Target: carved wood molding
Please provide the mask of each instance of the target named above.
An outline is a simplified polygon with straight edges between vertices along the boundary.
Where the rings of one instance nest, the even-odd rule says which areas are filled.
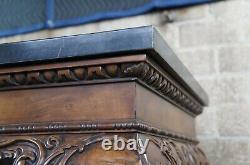
[[[142,63],[128,64],[124,64],[122,67],[123,74],[129,77],[136,77],[147,85],[155,90],[172,102],[186,111],[196,115],[202,113],[202,105],[191,96],[182,88],[175,82],[162,73],[161,71],[156,68],[149,62],[140,62]]]
[[[96,134],[94,135],[90,135],[90,137],[84,138],[79,137],[73,138],[69,136],[65,137],[58,135],[46,135],[33,137],[29,136],[7,137],[0,140],[0,160],[6,158],[10,158],[14,159],[14,165],[24,164],[43,165],[48,165],[52,164],[57,165],[64,165],[73,160],[71,158],[78,154],[84,154],[88,151],[88,147],[94,144],[99,143],[104,139],[108,139],[113,140],[113,136],[109,134]],[[159,138],[151,136],[145,136],[152,144],[156,145],[162,154],[166,158],[166,162],[159,162],[163,164],[180,165],[208,165],[206,157],[202,151],[196,144],[182,143],[176,141],[171,139],[165,138]],[[149,165],[152,163],[151,160],[145,159],[144,155],[139,155],[141,165]],[[146,151],[145,155],[147,156],[149,151]],[[101,145],[95,147],[101,148]],[[127,139],[123,135],[122,138]],[[112,159],[116,159],[113,156]],[[138,164],[135,161],[134,164]]]
[[[98,121],[100,122],[83,123],[85,122],[75,123],[38,123],[26,124],[4,125],[0,125],[0,134],[7,134],[26,133],[59,132],[75,132],[73,131],[82,132],[106,132],[123,131],[121,132],[135,131],[144,132],[156,135],[163,136],[181,141],[183,141],[197,144],[198,142],[195,138],[189,137],[188,136],[177,133],[171,131],[167,132],[157,128],[141,122],[136,121],[120,122],[102,122]]]
[[[169,162],[164,164],[179,165],[207,165],[209,164],[207,159],[204,153],[197,145],[185,143],[179,143],[171,139],[157,138],[151,138],[151,141],[161,150],[162,154],[166,157]]]
[[[101,142],[106,137],[100,134],[86,139],[75,139],[70,143],[62,143],[62,138],[55,136],[48,136],[44,142],[38,138],[27,136],[14,137],[3,140],[0,141],[0,159],[9,158],[14,159],[14,165],[19,165],[19,164],[23,165],[27,163],[37,165],[49,165],[53,164],[58,165],[65,165],[71,156],[77,152],[82,153],[86,147],[94,143]]]
[[[84,83],[85,82],[91,82],[95,83],[95,80],[121,80],[124,78],[136,78],[143,84],[149,87],[185,111],[190,113],[193,115],[199,115],[202,111],[202,106],[200,102],[192,96],[183,88],[180,85],[167,75],[162,72],[153,65],[152,65],[150,61],[144,61],[140,62],[113,63],[111,64],[88,65],[86,66],[82,65],[58,67],[47,68],[37,69],[26,69],[9,72],[0,72],[0,90],[10,90],[24,88],[29,88],[44,87],[54,85],[73,85],[73,83],[78,82]]]

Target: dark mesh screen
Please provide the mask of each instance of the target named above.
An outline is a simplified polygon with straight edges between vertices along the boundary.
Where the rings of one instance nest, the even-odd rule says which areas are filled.
[[[51,28],[55,28],[63,26],[67,26],[76,24],[80,24],[88,22],[111,18],[115,18],[134,15],[147,12],[159,8],[169,8],[181,6],[192,5],[200,3],[209,2],[215,1],[213,0],[0,0],[0,36],[6,36],[28,32],[41,29]]]
[[[70,0],[72,1],[66,0],[55,0],[55,19],[61,20],[60,19],[78,18],[84,16],[89,16],[101,13],[111,12],[124,11],[137,7],[139,7],[146,4],[150,2],[151,0],[100,0]]]
[[[43,24],[46,19],[46,5],[43,0],[1,0],[0,3],[0,31],[9,30],[16,28],[27,27],[31,26],[35,24]]]

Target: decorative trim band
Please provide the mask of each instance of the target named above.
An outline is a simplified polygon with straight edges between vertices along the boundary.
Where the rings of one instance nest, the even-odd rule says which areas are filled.
[[[202,113],[202,105],[191,96],[183,89],[175,83],[169,78],[162,73],[151,64],[147,62],[140,62],[142,63],[132,64],[126,64],[122,70],[124,74],[128,77],[137,77],[143,82],[161,94],[166,97],[171,101],[182,108],[186,111],[190,112],[193,114],[197,115],[201,113]]]
[[[208,161],[205,154],[204,153],[199,147],[199,146],[191,144],[179,143],[173,140],[164,138],[154,138],[154,137],[150,139],[160,150],[163,155],[167,158],[168,162],[161,164],[168,164],[179,165],[183,164],[198,165],[209,165]]]
[[[47,132],[68,132],[72,131],[72,132],[76,131],[85,132],[85,131],[89,132],[93,132],[120,131],[135,131],[144,132],[171,138],[182,141],[194,143],[199,143],[196,139],[182,135],[177,133],[164,131],[159,129],[155,127],[150,126],[150,125],[135,121],[132,121],[128,122],[101,122],[103,123],[98,122],[94,123],[95,122],[75,123],[42,123],[22,124],[4,125],[0,125],[0,134],[26,133]]]
[[[115,140],[112,135],[103,133],[97,134],[96,133],[85,136],[79,135],[74,137],[57,135],[27,136],[9,136],[3,137],[0,141],[0,162],[6,158],[12,159],[14,165],[21,164],[46,165],[55,164],[55,165],[78,164],[83,161],[76,158],[87,156],[86,153],[91,158],[93,154],[95,161],[86,164],[121,164],[121,159],[123,164],[136,164],[149,165],[153,163],[158,164],[169,164],[178,165],[182,164],[201,165],[209,165],[205,154],[197,145],[178,141],[166,138],[144,135],[140,134],[134,139],[138,142],[141,139],[148,139],[149,141],[148,146],[155,146],[157,150],[160,154],[157,155],[156,159],[151,159],[150,155],[154,153],[146,148],[146,152],[142,155],[137,152],[139,151],[130,151],[126,150],[126,154],[123,154],[117,157],[112,151],[110,154],[105,154],[105,159],[97,155],[96,152],[101,150],[105,152],[98,143],[100,144],[104,139]],[[133,155],[137,156],[133,159],[126,159]],[[121,136],[121,138],[127,141],[127,137]],[[92,151],[90,147],[96,148]],[[138,148],[142,146],[139,143]]]
[[[81,138],[73,139],[72,138],[70,142],[66,143],[61,136],[55,136],[51,135],[44,139],[40,139],[39,137],[25,136],[20,136],[4,138],[0,140],[0,159],[10,158],[13,160],[13,164],[16,165],[32,164],[33,165],[52,165],[50,164],[59,165],[66,165],[71,157],[77,153],[83,153],[87,148],[89,146],[102,141],[103,139],[110,138],[101,134],[97,134],[88,138],[83,139]]]
[[[0,90],[7,90],[21,88],[29,86],[33,88],[40,85],[48,85],[55,84],[60,85],[65,85],[65,83],[82,82],[100,79],[110,80],[115,79],[135,77],[139,79],[148,86],[152,88],[186,111],[190,112],[195,115],[201,114],[202,110],[202,105],[193,97],[180,86],[175,82],[169,78],[169,76],[165,75],[157,69],[151,64],[147,61],[142,61],[144,62],[120,63],[99,65],[89,66],[79,66],[47,69],[20,71],[8,73],[0,73]]]

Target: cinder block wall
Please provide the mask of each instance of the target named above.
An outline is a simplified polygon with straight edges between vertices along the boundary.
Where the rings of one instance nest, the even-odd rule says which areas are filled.
[[[93,32],[146,25],[154,25],[158,27],[170,45],[179,57],[205,89],[209,95],[210,99],[210,106],[206,108],[203,114],[197,118],[197,133],[200,140],[201,144],[209,158],[212,165],[246,165],[250,164],[250,68],[250,0],[229,0],[210,4],[173,10],[159,11],[144,15],[120,19],[103,21],[85,25],[77,26],[54,30],[46,30],[38,32],[6,38],[0,38],[0,43],[52,37]]]

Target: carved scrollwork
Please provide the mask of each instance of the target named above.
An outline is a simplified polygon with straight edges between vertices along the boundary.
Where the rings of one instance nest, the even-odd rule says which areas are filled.
[[[162,153],[167,159],[170,163],[172,165],[207,165],[209,164],[205,155],[202,151],[197,145],[188,143],[182,143],[176,142],[170,139],[158,139],[154,138],[150,140],[160,149]]]
[[[41,165],[49,165],[53,164],[58,165],[65,165],[71,156],[77,152],[80,153],[84,151],[86,147],[92,144],[99,142],[105,138],[108,138],[100,134],[86,139],[77,139],[69,143],[61,143],[62,139],[59,137],[53,136],[49,136],[43,143],[41,139],[30,137],[19,137],[11,138],[7,140],[0,141],[0,159],[9,158],[14,159],[14,165],[22,165],[26,164]]]
[[[96,134],[98,135],[91,136],[87,138],[68,138],[61,136],[49,136],[46,138],[21,136],[17,137],[9,138],[5,140],[0,141],[0,160],[6,158],[10,158],[14,159],[14,165],[22,165],[26,164],[39,165],[66,165],[72,157],[78,153],[82,153],[86,150],[88,146],[93,145],[100,142],[104,139],[109,139],[113,141],[113,136],[104,134]],[[205,155],[202,151],[196,144],[187,142],[180,142],[167,138],[162,138],[151,136],[146,136],[152,143],[158,147],[162,154],[167,160],[164,164],[175,165],[208,165],[208,163]],[[151,154],[146,151],[146,153],[140,156],[139,153],[134,152],[134,154],[139,156],[138,158],[140,159],[141,165],[149,165],[154,163],[149,159],[147,159],[147,154]],[[101,159],[97,162],[120,162],[119,157],[116,157],[106,160]],[[134,158],[133,160],[127,160],[132,162],[130,164],[137,164]],[[102,150],[100,147],[93,151]],[[125,137],[121,137],[126,141],[127,140]],[[128,162],[127,161],[123,160],[124,162]]]
[[[22,164],[22,165],[26,162],[29,164],[37,164],[42,163],[45,156],[45,150],[42,143],[36,139],[31,137],[19,137],[21,138],[16,138],[0,141],[0,159],[9,158],[13,158],[14,160],[14,165],[18,165]]]

